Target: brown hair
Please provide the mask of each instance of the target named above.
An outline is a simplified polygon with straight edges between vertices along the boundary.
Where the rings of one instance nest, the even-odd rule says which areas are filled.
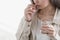
[[[60,9],[60,0],[50,0],[51,4]],[[35,4],[33,0],[30,1],[34,4]]]

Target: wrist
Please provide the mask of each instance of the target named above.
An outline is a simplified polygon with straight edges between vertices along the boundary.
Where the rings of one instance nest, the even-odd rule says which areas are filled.
[[[25,21],[30,22],[31,22],[31,20],[26,18],[25,16]]]
[[[31,20],[24,19],[28,22],[31,22]]]

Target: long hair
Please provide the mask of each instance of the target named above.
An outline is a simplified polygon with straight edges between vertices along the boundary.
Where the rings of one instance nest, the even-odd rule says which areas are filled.
[[[60,0],[50,0],[51,4],[55,7],[56,7],[60,9]],[[30,1],[34,4],[35,4],[33,0]]]
[[[56,7],[60,9],[60,0],[50,0],[52,4]]]

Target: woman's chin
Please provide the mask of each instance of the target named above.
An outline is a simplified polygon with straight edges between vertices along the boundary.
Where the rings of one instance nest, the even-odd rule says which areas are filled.
[[[46,7],[41,7],[38,9],[42,9],[41,10],[45,8]]]
[[[39,7],[39,9],[42,9],[40,10],[47,8],[45,7]]]

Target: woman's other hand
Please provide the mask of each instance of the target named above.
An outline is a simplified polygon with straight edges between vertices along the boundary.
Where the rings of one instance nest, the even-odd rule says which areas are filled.
[[[53,26],[51,25],[50,27],[46,26],[42,26],[41,31],[43,34],[47,34],[48,36],[53,37],[56,35],[56,32]]]

